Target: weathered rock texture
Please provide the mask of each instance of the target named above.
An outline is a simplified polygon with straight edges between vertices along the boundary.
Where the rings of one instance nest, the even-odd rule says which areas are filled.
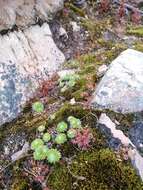
[[[102,113],[99,119],[98,124],[99,122],[99,127],[105,134],[109,139],[109,135],[110,137],[110,141],[113,140],[111,141],[117,142],[118,139],[120,146],[121,144],[126,146],[129,147],[128,151],[128,155],[131,160],[132,163],[135,168],[143,181],[143,169],[142,171],[143,163],[143,158],[138,151],[136,147],[127,136],[125,136],[123,132],[121,130],[117,130],[116,126],[106,114]],[[117,148],[118,144],[113,145],[113,144],[110,143],[111,147],[113,148]],[[108,136],[106,132],[106,131],[109,130],[108,132]]]
[[[1,0],[0,3],[0,31],[3,30],[10,29],[15,25],[16,25],[23,28],[24,27],[29,26],[36,23],[38,18],[42,19],[44,21],[49,19],[53,13],[54,13],[59,10],[63,7],[63,0]]]
[[[16,117],[21,110],[21,106],[31,97],[38,85],[38,81],[42,80],[47,79],[49,74],[56,71],[64,61],[64,56],[54,43],[51,32],[47,23],[41,26],[36,25],[29,28],[23,31],[9,33],[8,35],[0,36],[0,45],[1,43],[0,50],[0,125]]]
[[[99,109],[109,109],[118,112],[126,113],[131,112],[138,112],[143,110],[143,53],[130,49],[128,49],[120,54],[110,65],[108,70],[102,79],[99,83],[96,89],[92,103],[93,106]]]

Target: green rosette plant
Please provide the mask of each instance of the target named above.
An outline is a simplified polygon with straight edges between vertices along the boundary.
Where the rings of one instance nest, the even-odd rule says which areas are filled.
[[[42,146],[38,146],[35,150],[33,154],[35,160],[42,160],[46,159],[48,151],[48,147],[44,145],[40,145]]]
[[[67,140],[66,134],[62,133],[61,133],[57,135],[55,139],[55,142],[58,144],[64,144]]]
[[[45,142],[49,142],[51,138],[51,137],[50,133],[46,132],[48,133],[44,133],[43,136],[43,141]]]
[[[49,163],[54,164],[59,161],[61,157],[61,153],[56,149],[49,149],[47,153],[47,159]]]
[[[42,139],[38,138],[34,140],[33,140],[31,144],[31,149],[34,150],[38,148],[40,146],[44,145],[44,143]]]
[[[67,132],[68,139],[69,137],[71,139],[76,137],[77,131],[74,129],[69,129]]]
[[[34,103],[33,103],[32,107],[33,111],[38,112],[36,113],[40,113],[44,111],[44,106],[42,102],[38,101]]]
[[[65,132],[68,128],[68,126],[66,122],[62,121],[63,122],[58,123],[57,128],[56,127],[57,132],[61,132],[59,133]]]
[[[80,119],[76,118],[72,116],[69,116],[67,120],[70,124],[71,129],[72,128],[76,128],[75,129],[81,128],[81,123]]]

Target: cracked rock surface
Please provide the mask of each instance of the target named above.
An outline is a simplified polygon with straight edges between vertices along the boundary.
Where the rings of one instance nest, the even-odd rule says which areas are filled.
[[[10,29],[15,25],[19,28],[21,27],[24,28],[31,25],[36,23],[39,18],[45,21],[49,19],[53,13],[57,12],[59,10],[63,7],[63,0],[1,0],[0,3],[0,31]]]
[[[127,49],[118,56],[110,65],[108,70],[102,79],[99,83],[94,94],[93,100],[92,101],[92,105],[97,108],[102,109],[108,109],[112,110],[116,112],[128,113],[135,112],[139,112],[143,110],[143,98],[142,94],[143,86],[143,53],[131,49]]]
[[[32,26],[24,31],[12,32],[6,35],[0,37],[0,45],[1,43],[0,52],[0,124],[7,122],[16,117],[21,110],[21,106],[31,97],[37,87],[39,81],[46,80],[49,76],[49,75],[58,70],[63,62],[64,62],[65,58],[63,54],[57,47],[53,40],[51,32],[48,24],[43,24],[41,27],[37,25],[36,26]]]

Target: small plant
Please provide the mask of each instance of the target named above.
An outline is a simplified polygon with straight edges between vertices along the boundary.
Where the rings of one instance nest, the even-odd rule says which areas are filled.
[[[55,142],[58,144],[64,144],[67,140],[66,134],[62,133],[61,133],[57,135],[55,139]]]
[[[47,153],[47,158],[48,162],[52,164],[53,163],[55,163],[59,161],[61,157],[61,153],[56,149],[49,149]]]
[[[78,119],[72,116],[69,116],[68,119],[67,119],[70,124],[71,129],[72,128],[76,128],[74,129],[78,128],[81,128],[81,123],[80,119]]]
[[[59,78],[57,74],[53,74],[55,75],[52,75],[50,79],[42,81],[43,82],[39,82],[39,89],[38,87],[36,97],[41,98],[43,98],[49,95],[50,95],[50,94],[53,90],[57,84],[57,82],[58,78]]]
[[[57,129],[56,128],[57,132],[60,132],[61,133],[66,131],[68,127],[67,123],[63,121],[59,123],[58,122]]]
[[[74,129],[69,129],[67,132],[68,139],[69,137],[71,139],[76,137],[77,131]]]
[[[34,150],[38,147],[44,145],[44,143],[42,139],[36,138],[38,139],[33,140],[31,144],[31,149]]]
[[[72,141],[73,144],[78,145],[78,147],[82,149],[83,150],[85,150],[90,147],[91,139],[92,141],[93,136],[89,129],[90,128],[85,127],[87,128],[82,128],[82,129],[78,131],[76,136]]]
[[[51,138],[51,135],[48,133],[44,133],[43,138],[44,143],[45,142],[49,142]]]
[[[110,1],[108,0],[100,0],[100,10],[99,8],[100,12],[101,13],[109,11],[110,7]]]
[[[61,87],[61,92],[64,92],[68,89],[74,87],[79,79],[79,75],[75,74],[68,74],[60,78],[59,83],[60,89]]]
[[[35,150],[33,154],[34,155],[34,159],[37,160],[42,160],[46,159],[48,150],[47,146],[43,145],[39,146],[35,149]]]
[[[125,9],[124,0],[122,0],[119,7],[118,11],[118,15],[119,19],[120,19],[125,16]]]
[[[36,101],[38,102],[33,103],[32,107],[33,111],[38,112],[36,113],[40,113],[44,111],[44,106],[42,102]]]
[[[38,128],[39,133],[40,132],[44,132],[45,130],[45,125],[40,125]]]
[[[134,9],[132,15],[131,16],[131,20],[133,23],[137,25],[141,23],[141,15],[139,11],[137,10],[139,9]]]

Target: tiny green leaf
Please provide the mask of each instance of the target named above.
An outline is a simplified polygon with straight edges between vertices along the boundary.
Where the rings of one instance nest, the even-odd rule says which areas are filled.
[[[31,149],[34,150],[38,147],[44,144],[43,140],[38,138],[34,140],[33,140],[31,144]]]
[[[47,154],[48,152],[48,148],[46,146],[42,145],[36,148],[34,153],[33,154],[35,160],[42,160],[46,159]]]
[[[51,138],[51,135],[48,133],[44,133],[43,138],[44,142],[49,142]]]
[[[67,138],[65,134],[63,133],[61,133],[57,135],[55,139],[55,142],[58,144],[64,144],[67,140]]]
[[[81,128],[81,123],[80,119],[78,119],[72,116],[69,116],[68,119],[67,119],[70,124],[70,127],[75,128]]]
[[[53,164],[59,161],[61,157],[61,153],[56,149],[49,149],[47,153],[47,158],[48,162],[52,164],[53,162]]]
[[[32,108],[35,112],[40,113],[44,111],[44,107],[43,103],[42,103],[38,101],[34,103],[33,102]]]
[[[65,132],[67,130],[68,126],[66,122],[62,121],[63,122],[58,123],[57,128],[56,127],[57,132]]]
[[[74,138],[76,136],[77,132],[75,129],[69,129],[67,132],[68,139],[69,138]]]

